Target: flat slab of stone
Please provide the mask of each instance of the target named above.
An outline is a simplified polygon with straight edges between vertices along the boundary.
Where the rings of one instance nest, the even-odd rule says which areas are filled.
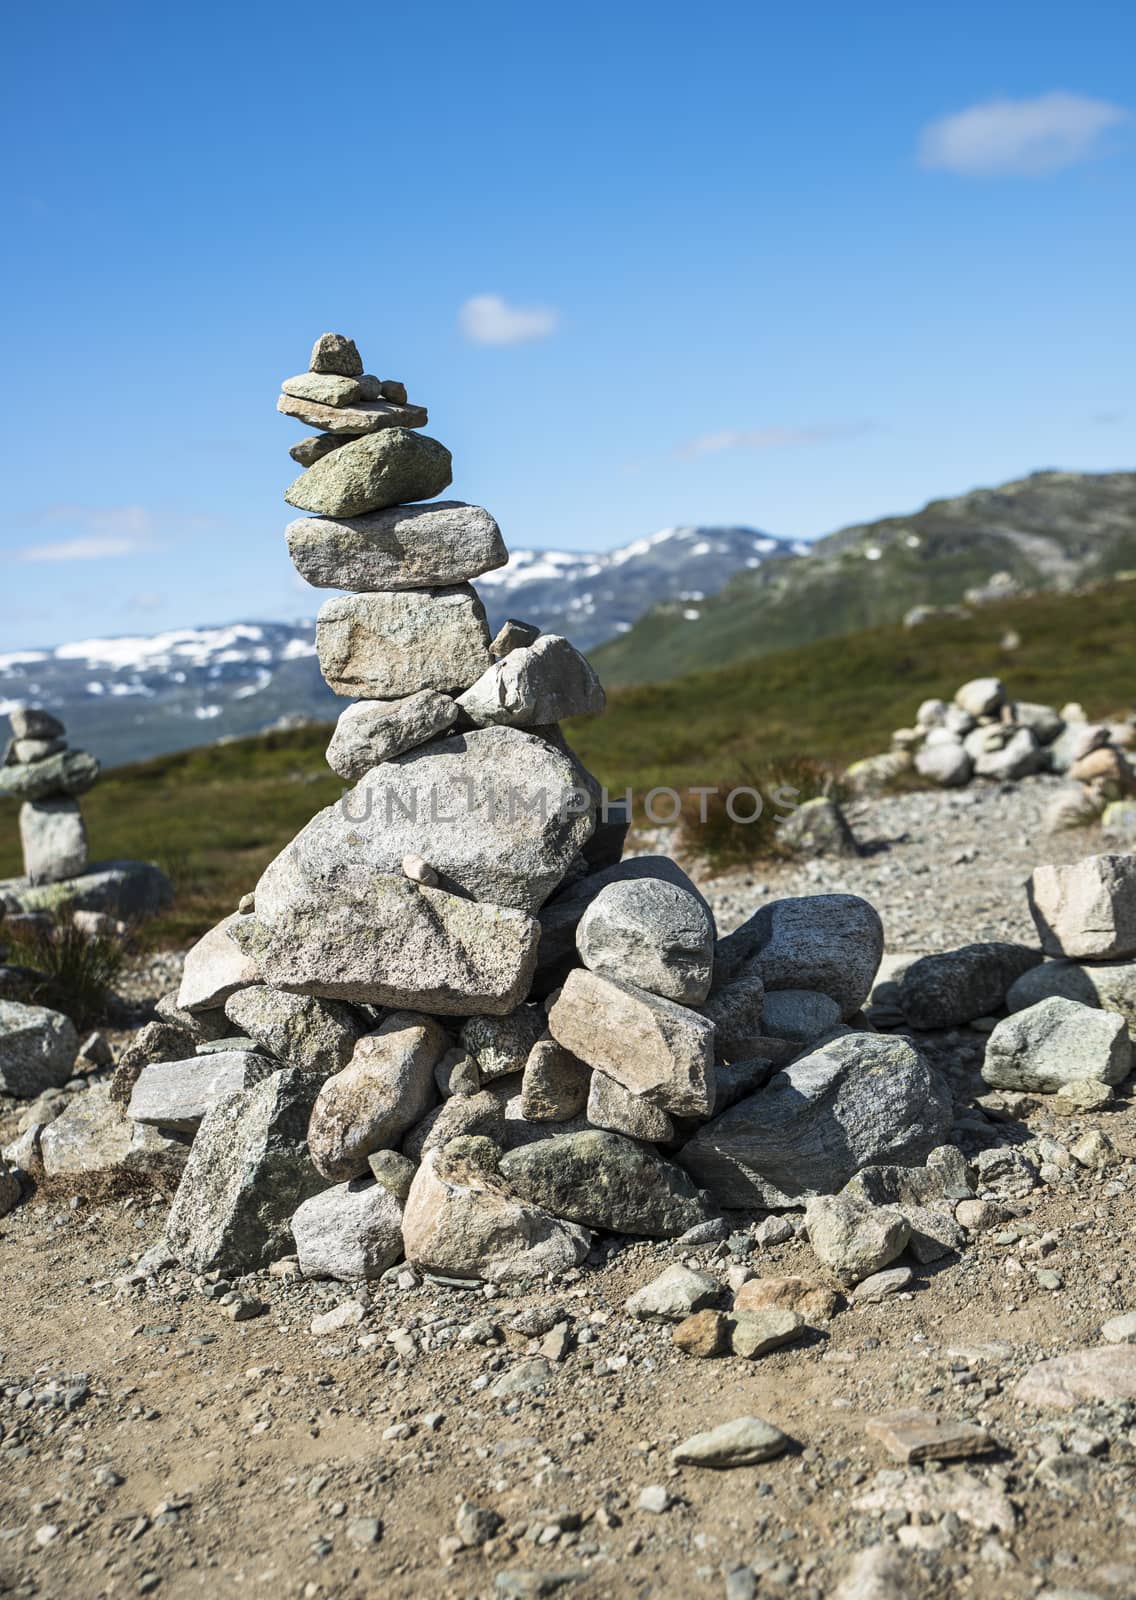
[[[77,910],[103,912],[119,920],[136,922],[159,914],[173,902],[173,887],[165,873],[153,863],[126,860],[95,863],[79,876],[49,884],[31,885],[26,878],[0,880],[0,904],[8,913],[45,911],[57,916]]]
[[[939,1414],[911,1408],[869,1419],[865,1425],[866,1432],[881,1443],[893,1458],[906,1465],[930,1460],[943,1461],[971,1458],[988,1453],[997,1448],[996,1443],[982,1427],[963,1421],[942,1420]]]
[[[256,916],[270,925],[299,900],[314,900],[333,913],[346,884],[373,874],[401,874],[404,858],[413,853],[424,858],[437,875],[437,888],[500,907],[534,912],[563,879],[591,831],[590,801],[576,785],[576,768],[568,758],[541,739],[520,730],[492,728],[446,738],[408,752],[372,770],[342,800],[318,813],[264,872],[256,887]]]
[[[187,1161],[188,1144],[148,1126],[137,1125],[110,1099],[108,1084],[91,1084],[84,1092],[73,1097],[64,1112],[41,1131],[39,1142],[40,1163],[44,1179],[51,1181],[79,1180],[89,1185],[100,1179],[135,1178],[152,1187],[156,1180],[171,1188],[178,1179]]]
[[[271,925],[253,917],[239,935],[269,984],[291,992],[454,1016],[502,1015],[514,1010],[527,995],[535,968],[540,925],[524,912],[464,899],[411,882],[404,877],[367,872],[347,881],[331,907],[316,898],[299,899],[275,914]]]
[[[713,1103],[713,1025],[694,1011],[609,977],[577,968],[570,973],[549,1016],[549,1030],[555,1039],[586,1063],[662,1109],[676,1115],[706,1116]]]
[[[412,404],[400,405],[385,401],[356,401],[351,404],[329,404],[313,399],[282,392],[277,402],[277,410],[282,414],[296,419],[309,426],[331,434],[367,435],[389,428],[415,429],[425,426],[429,420],[426,407]]]
[[[353,519],[305,518],[290,522],[285,532],[289,553],[300,575],[315,587],[338,588],[358,592],[449,587],[506,565],[509,556],[496,520],[485,509],[456,501],[437,501],[426,504],[400,505]]]
[[[0,798],[9,797],[32,800],[58,795],[78,796],[90,789],[98,779],[100,768],[97,758],[83,751],[68,750],[40,761],[18,765],[0,766]]]
[[[1123,1343],[1077,1350],[1042,1361],[1033,1366],[1018,1383],[1014,1391],[1014,1398],[1021,1403],[1067,1411],[1088,1402],[1136,1401],[1136,1345]]]
[[[484,608],[474,591],[465,584],[449,588],[338,596],[325,602],[317,615],[316,648],[322,674],[335,693],[367,700],[395,700],[429,689],[458,693],[481,673],[488,658],[489,631]]]
[[[227,1095],[250,1088],[279,1068],[268,1057],[248,1051],[218,1051],[174,1061],[151,1063],[142,1069],[131,1093],[127,1113],[132,1121],[177,1132],[195,1132],[208,1111]]]
[[[449,450],[435,439],[384,422],[382,430],[354,438],[318,460],[289,486],[284,499],[299,510],[334,518],[355,517],[393,506],[433,499],[452,482],[452,462]],[[321,421],[314,423],[329,432],[345,431]],[[343,419],[344,414],[328,408],[327,417]]]

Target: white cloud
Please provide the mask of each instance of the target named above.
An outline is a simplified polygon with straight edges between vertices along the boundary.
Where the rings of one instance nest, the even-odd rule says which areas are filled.
[[[782,448],[823,443],[836,439],[856,436],[868,430],[868,425],[861,423],[823,424],[807,427],[776,426],[746,429],[729,429],[697,437],[678,446],[674,453],[683,459],[694,459],[705,454],[731,450],[768,451]]]
[[[138,553],[151,547],[144,541],[125,537],[107,536],[91,536],[27,546],[17,551],[17,559],[27,562],[55,562],[88,561],[122,557]]]
[[[1110,102],[1055,90],[1030,99],[992,99],[932,122],[922,132],[918,155],[923,166],[974,176],[1014,175],[1037,176],[1061,170],[1093,155],[1099,139],[1107,130],[1128,120],[1129,112]]]
[[[552,307],[523,307],[511,305],[498,295],[484,294],[471,297],[460,307],[459,320],[462,331],[470,342],[487,345],[512,345],[545,338],[554,333],[559,323],[559,311]]]

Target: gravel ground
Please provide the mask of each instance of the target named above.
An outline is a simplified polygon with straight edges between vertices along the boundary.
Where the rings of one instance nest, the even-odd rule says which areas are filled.
[[[676,1260],[728,1277],[823,1273],[804,1240],[757,1245],[754,1218],[737,1217],[731,1239],[703,1247],[605,1240],[582,1269],[513,1290],[454,1290],[397,1270],[374,1285],[315,1284],[266,1273],[227,1285],[167,1267],[148,1276],[132,1270],[141,1252],[160,1241],[165,1208],[142,1199],[36,1199],[0,1222],[6,1291],[0,1304],[0,1594],[108,1596],[279,1593],[311,1600],[385,1596],[747,1596],[835,1597],[860,1551],[875,1545],[894,1578],[846,1591],[841,1600],[1130,1596],[1136,1592],[1136,1404],[1120,1399],[1053,1412],[1016,1400],[1013,1385],[1036,1359],[1099,1342],[1102,1322],[1135,1308],[1136,1119],[1126,1098],[1104,1113],[1062,1119],[1034,1100],[984,1112],[973,1103],[983,1036],[962,1029],[921,1041],[949,1072],[959,1102],[957,1137],[969,1154],[1007,1147],[1031,1159],[985,1188],[1002,1220],[879,1304],[852,1304],[760,1360],[691,1358],[671,1344],[669,1327],[637,1323],[624,1312],[626,1297]],[[1038,821],[1051,786],[1041,779],[1009,789],[915,795],[857,805],[851,819],[869,853],[855,862],[781,867],[708,885],[724,929],[768,898],[842,888],[866,895],[882,911],[892,954],[939,949],[981,938],[1031,936],[1021,884],[1036,861],[1077,857],[1100,847],[1093,834],[1043,838]],[[900,1466],[864,1425],[874,1414],[912,1405],[988,1429],[993,1452],[963,1463]],[[777,1424],[794,1442],[778,1460],[726,1472],[671,1465],[672,1446],[695,1432],[746,1414]],[[1113,1146],[1102,1170],[1081,1166],[1069,1149],[1094,1128]],[[340,1332],[313,1334],[312,1317],[347,1304]]]

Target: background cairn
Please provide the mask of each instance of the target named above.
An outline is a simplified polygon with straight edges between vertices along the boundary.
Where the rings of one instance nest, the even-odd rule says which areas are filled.
[[[85,871],[88,864],[88,840],[77,797],[91,788],[99,776],[99,762],[87,752],[69,750],[62,721],[43,709],[27,708],[10,713],[11,735],[0,771],[0,795],[22,798],[19,822],[26,880],[32,886],[73,879]]]

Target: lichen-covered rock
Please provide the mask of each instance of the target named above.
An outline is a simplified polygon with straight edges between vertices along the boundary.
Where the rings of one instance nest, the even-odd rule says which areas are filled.
[[[483,605],[470,585],[456,585],[448,588],[345,595],[326,600],[317,616],[316,643],[321,672],[334,693],[355,698],[390,701],[428,690],[458,693],[480,675],[488,660],[489,632]]]
[[[307,1129],[318,1080],[292,1069],[283,1069],[260,1082],[250,1091],[230,1095],[208,1112],[197,1132],[167,1221],[169,1248],[192,1271],[250,1272],[262,1268],[291,1250],[290,1220],[299,1205],[326,1185],[307,1153]]]
[[[297,509],[328,517],[356,517],[392,506],[433,499],[452,482],[452,460],[449,450],[436,440],[403,427],[389,426],[352,440],[314,463],[293,482],[285,493],[285,500]],[[327,417],[321,413],[309,424],[335,433],[343,419],[327,407]],[[373,402],[373,415],[382,415],[382,402]],[[314,415],[309,409],[303,421]]]
[[[482,1084],[523,1071],[534,1045],[547,1032],[547,1019],[541,1007],[528,1003],[508,1015],[497,1017],[472,1017],[463,1026],[460,1036],[462,1046],[474,1061]]]
[[[283,992],[259,984],[238,991],[225,1002],[226,1015],[236,1027],[282,1064],[326,1077],[348,1065],[356,1043],[371,1026],[358,1012],[342,1002]]]
[[[588,1231],[514,1197],[496,1167],[497,1151],[487,1140],[463,1139],[429,1152],[415,1175],[404,1212],[403,1236],[406,1259],[413,1265],[445,1276],[504,1283],[564,1271],[583,1260],[591,1246]]]
[[[389,1188],[369,1177],[334,1186],[306,1199],[293,1214],[290,1226],[295,1242],[300,1273],[306,1278],[329,1278],[346,1282],[376,1278],[402,1258],[402,1206]]]
[[[46,1089],[64,1084],[72,1075],[79,1042],[75,1028],[68,1017],[50,1008],[13,1001],[0,1001],[0,1093],[23,1098],[33,1098]]]
[[[594,1130],[561,1135],[512,1150],[501,1159],[500,1170],[511,1191],[561,1217],[594,1228],[649,1237],[672,1237],[706,1220],[713,1213],[707,1199],[684,1172],[648,1146],[609,1132]]]
[[[354,592],[441,588],[471,580],[506,564],[509,557],[496,520],[482,508],[455,501],[440,501],[427,504],[405,504],[352,519],[303,518],[290,523],[285,532],[290,556],[301,575],[313,586],[344,589]]]

